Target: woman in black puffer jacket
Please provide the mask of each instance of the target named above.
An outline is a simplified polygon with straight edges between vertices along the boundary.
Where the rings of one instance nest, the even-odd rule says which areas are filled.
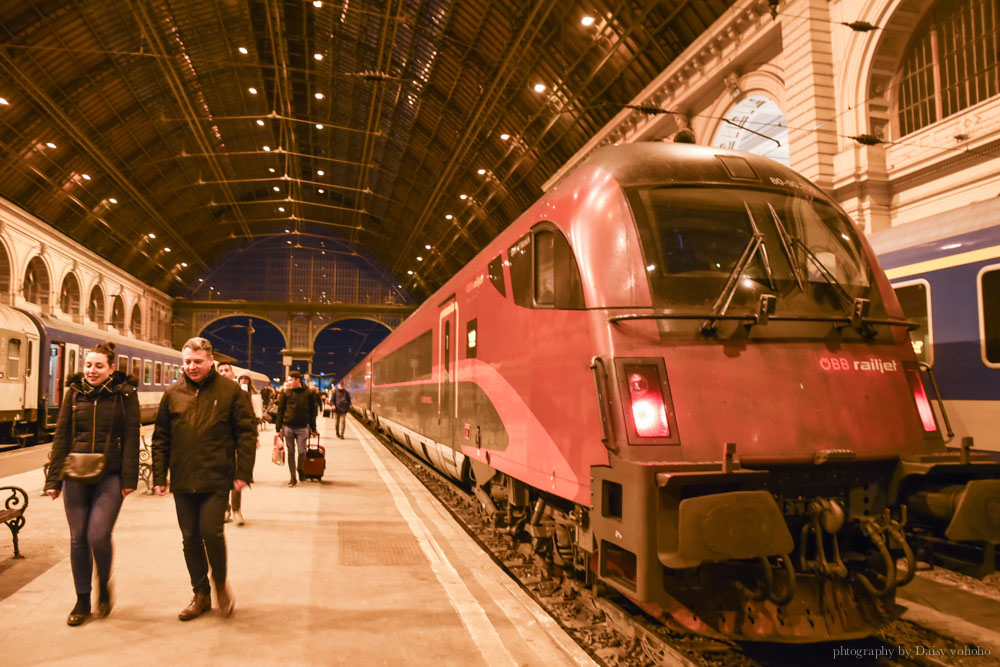
[[[109,584],[112,559],[111,533],[124,498],[136,488],[138,479],[140,411],[135,379],[114,370],[114,343],[100,343],[86,353],[83,373],[69,376],[54,436],[45,491],[54,500],[62,493],[71,536],[71,565],[78,599],[66,622],[72,626],[80,625],[90,617],[92,570],[96,560],[99,585],[98,612],[101,617],[109,615],[112,604]],[[104,475],[94,483],[63,479],[64,461],[71,452],[106,453]]]

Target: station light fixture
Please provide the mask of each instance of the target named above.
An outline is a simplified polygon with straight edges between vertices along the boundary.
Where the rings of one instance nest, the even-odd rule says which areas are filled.
[[[264,126],[265,122],[261,119],[257,119],[259,120],[256,120],[256,124],[259,126]]]
[[[323,4],[321,0],[314,0],[314,2],[312,3],[315,8],[321,8]]]
[[[536,83],[533,88],[536,93],[543,93],[547,90],[545,84],[540,83]]]
[[[325,175],[325,171],[323,170],[317,170],[317,175],[319,176],[323,176]]]
[[[430,244],[426,244],[425,247],[425,249],[430,250],[432,249],[432,246]]]
[[[276,170],[272,167],[267,170],[271,173],[276,173]]]
[[[416,257],[417,261],[423,261],[423,257],[422,256],[418,256]]]
[[[322,61],[324,56],[320,53],[314,53],[313,58],[317,61]]]
[[[238,50],[241,54],[246,55],[248,54],[248,51],[246,47],[239,47]]]
[[[263,151],[268,152],[272,149],[267,145],[263,145],[262,148]]]
[[[467,200],[468,198],[469,197],[465,194],[460,194],[459,197],[462,200]]]
[[[486,174],[486,170],[482,168],[481,168],[477,170],[477,174],[480,175],[484,175]]]
[[[113,197],[108,199],[109,203],[113,204],[117,204],[118,202],[119,201],[115,198]]]
[[[318,123],[316,124],[315,125],[316,129],[320,130],[324,129],[324,125],[319,123]]]
[[[507,141],[510,137],[511,136],[507,133],[504,133],[500,134],[500,139],[503,141]]]
[[[273,186],[272,190],[276,192],[280,191],[280,188],[277,186]]]
[[[185,262],[181,262],[181,264],[180,264],[182,268],[187,268],[188,266],[189,265]]]
[[[594,17],[588,15],[581,18],[581,24],[586,27],[592,26],[595,22]]]
[[[278,211],[281,212],[285,212],[285,208],[283,207],[278,207]]]
[[[56,144],[55,144],[52,142],[47,142],[46,145],[48,147],[52,149],[53,149],[57,148]]]
[[[413,275],[413,271],[412,270],[408,270],[407,273],[409,275]]]
[[[290,230],[289,229],[285,229],[284,232],[286,233],[290,233]]]
[[[7,99],[2,97],[0,97],[0,105],[5,105],[3,106],[9,105],[9,103]]]
[[[172,249],[169,247],[164,247],[164,252],[166,253],[170,253]]]
[[[315,99],[319,100],[323,100],[325,95],[321,92],[316,92],[314,95]]]
[[[91,177],[87,174],[85,173],[81,175],[84,180],[90,181],[91,179]]]
[[[319,194],[324,194],[325,192],[326,191],[322,188],[318,189],[318,191]]]
[[[146,235],[149,239],[154,239],[156,238],[156,234],[151,232]]]
[[[248,90],[250,94],[255,95],[256,95],[258,91],[257,90],[255,87],[249,87]]]
[[[445,217],[446,220],[452,220],[454,216],[451,214],[446,214]]]

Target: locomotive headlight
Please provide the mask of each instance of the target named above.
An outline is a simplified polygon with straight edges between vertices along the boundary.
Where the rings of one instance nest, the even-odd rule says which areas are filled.
[[[636,435],[643,438],[661,438],[670,436],[670,430],[664,398],[661,389],[661,381],[658,366],[646,364],[627,364],[625,368],[633,423]]]

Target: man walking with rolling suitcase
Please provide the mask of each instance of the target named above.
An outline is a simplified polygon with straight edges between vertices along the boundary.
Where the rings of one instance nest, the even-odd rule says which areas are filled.
[[[316,427],[316,418],[318,411],[318,395],[302,384],[302,375],[299,371],[291,370],[285,390],[281,392],[275,423],[277,432],[275,438],[276,444],[282,437],[286,445],[290,479],[288,486],[293,487],[297,485],[298,477],[310,434],[319,436]],[[298,457],[299,467],[295,466]]]
[[[342,381],[338,383],[332,398],[336,421],[336,433],[339,438],[343,439],[346,428],[346,418],[351,406],[351,397],[349,392],[345,389]]]

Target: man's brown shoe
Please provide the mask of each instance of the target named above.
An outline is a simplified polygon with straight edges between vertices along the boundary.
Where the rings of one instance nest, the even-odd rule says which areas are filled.
[[[217,600],[220,613],[225,617],[231,616],[235,607],[235,599],[233,595],[232,590],[227,582],[222,588],[216,587]]]
[[[196,618],[211,608],[211,596],[208,594],[196,593],[187,607],[178,614],[178,618],[182,621],[186,621]]]

